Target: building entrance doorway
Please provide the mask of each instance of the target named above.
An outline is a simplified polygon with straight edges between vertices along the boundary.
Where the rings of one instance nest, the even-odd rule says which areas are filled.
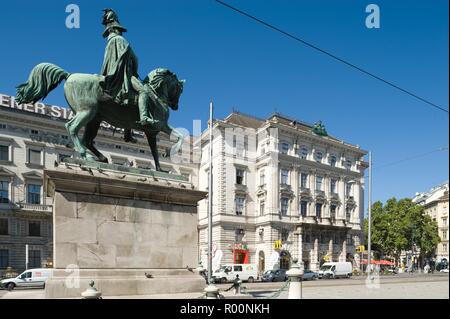
[[[265,256],[264,251],[260,251],[258,257],[258,270],[259,274],[260,274],[264,273],[265,267]]]
[[[280,252],[279,267],[281,269],[283,269],[288,270],[290,267],[291,256],[289,252],[284,250]]]

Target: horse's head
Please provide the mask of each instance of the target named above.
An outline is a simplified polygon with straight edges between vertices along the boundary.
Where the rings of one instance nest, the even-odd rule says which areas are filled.
[[[182,93],[185,80],[178,80],[177,75],[167,69],[163,68],[159,68],[150,72],[143,82],[151,86],[156,92],[161,99],[167,102],[170,107],[174,110],[178,110],[179,99]]]

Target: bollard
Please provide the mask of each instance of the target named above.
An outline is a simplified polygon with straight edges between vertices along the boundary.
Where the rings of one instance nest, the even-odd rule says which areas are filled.
[[[211,284],[209,284],[204,290],[206,297],[206,299],[219,299],[219,290],[215,285]]]
[[[290,281],[289,288],[289,292],[288,299],[300,299],[302,298],[301,293],[301,283],[302,277],[304,273],[303,269],[298,264],[298,259],[294,257],[293,262],[293,263],[290,270],[286,272],[287,275]]]
[[[237,294],[241,294],[241,287],[242,281],[239,279],[238,279],[235,284],[234,289],[234,294],[237,295]]]
[[[95,284],[94,281],[90,281],[89,285],[90,287],[88,288],[83,292],[81,294],[84,300],[85,299],[102,299],[101,297],[102,293],[95,288],[94,285]]]

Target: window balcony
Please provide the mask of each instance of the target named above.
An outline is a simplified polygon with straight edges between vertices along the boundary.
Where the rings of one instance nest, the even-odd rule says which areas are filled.
[[[322,190],[315,190],[315,193],[316,197],[325,199],[325,192]]]
[[[300,187],[300,195],[310,195],[310,189],[305,187]]]
[[[328,195],[329,200],[334,200],[338,201],[339,199],[339,195],[336,193],[332,192],[331,191]]]
[[[52,213],[52,205],[33,204],[27,203],[19,203],[18,205],[21,210],[26,211],[41,212],[45,212]]]

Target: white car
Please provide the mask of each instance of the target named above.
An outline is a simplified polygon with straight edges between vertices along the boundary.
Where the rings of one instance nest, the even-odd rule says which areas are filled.
[[[449,269],[447,268],[445,269],[441,269],[440,272],[447,273],[449,273]]]
[[[29,269],[25,271],[18,276],[14,278],[9,278],[1,280],[0,283],[1,287],[9,290],[10,291],[17,287],[38,287],[45,288],[45,282],[47,278],[51,277],[52,273],[52,269],[46,268],[40,268],[38,269]]]

